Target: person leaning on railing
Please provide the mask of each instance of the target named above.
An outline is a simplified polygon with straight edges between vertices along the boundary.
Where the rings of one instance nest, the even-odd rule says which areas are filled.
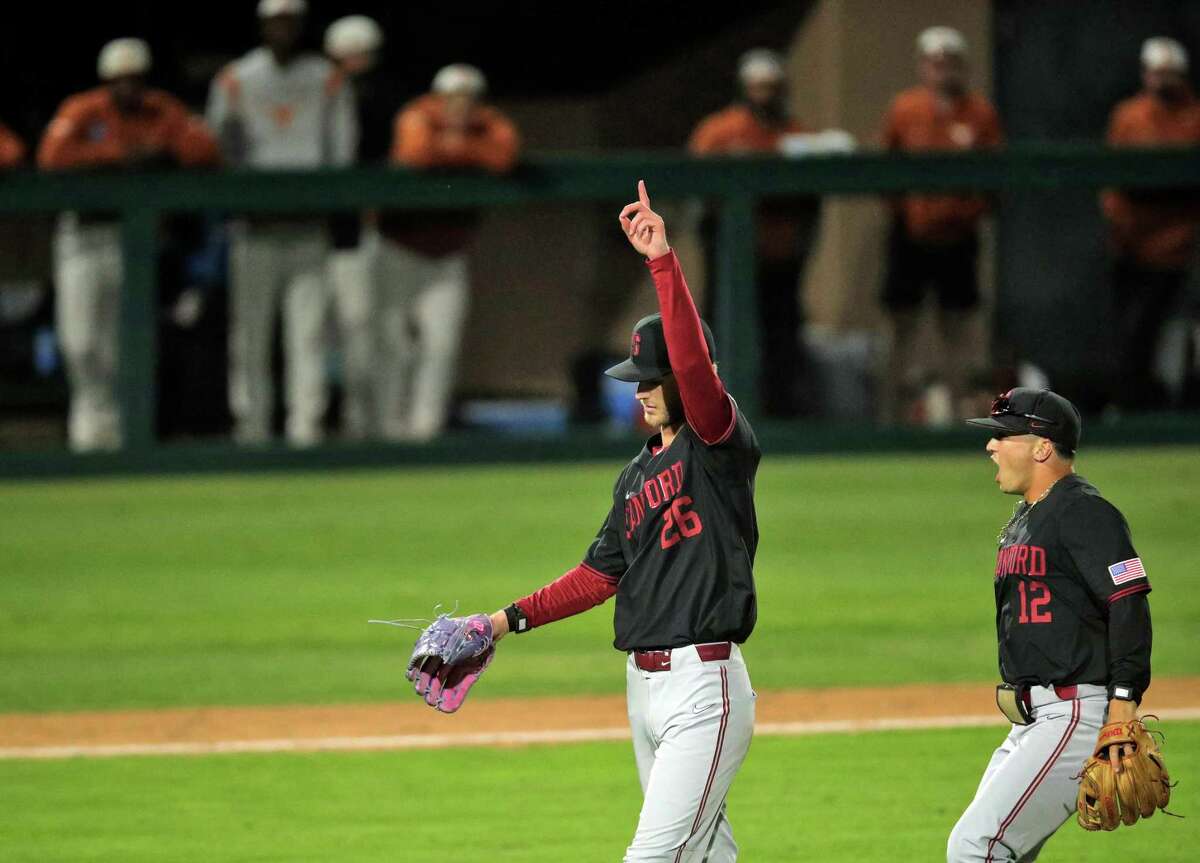
[[[978,309],[980,302],[977,268],[980,222],[990,206],[985,196],[912,194],[893,199],[892,225],[888,244],[887,270],[882,299],[891,324],[891,348],[886,392],[893,403],[884,406],[885,419],[945,424],[962,411],[961,405],[973,367],[980,362]],[[1002,129],[995,109],[983,94],[968,90],[967,44],[961,32],[940,26],[925,29],[917,39],[919,85],[896,95],[884,120],[883,146],[888,150],[905,152],[962,151],[994,148],[1003,144]],[[921,361],[929,356],[918,339],[923,301],[930,291],[937,300],[940,349],[931,368]],[[925,404],[924,417],[900,415],[904,407]]]
[[[145,78],[151,67],[150,48],[141,39],[123,38],[106,43],[98,58],[98,74],[104,85],[66,98],[40,141],[36,159],[40,168],[50,170],[212,165],[220,159],[215,139],[201,120],[170,94],[146,87]],[[118,349],[119,300],[123,269],[119,224],[112,213],[66,212],[59,219],[54,242],[57,333],[71,389],[67,439],[73,451],[116,450],[122,443],[121,417],[115,395]]]
[[[475,235],[480,216],[476,211],[444,211],[436,212],[391,212],[380,215],[379,310],[382,331],[380,397],[382,435],[389,440],[425,441],[434,437],[447,422],[469,297],[468,247]],[[476,168],[499,174],[509,172],[516,163],[520,147],[518,130],[509,118],[482,100],[487,84],[482,72],[473,66],[455,63],[441,69],[433,80],[431,92],[409,103],[395,117],[391,162],[419,170]]]
[[[1183,190],[1107,190],[1102,195],[1102,209],[1108,222],[1113,259],[1113,288],[1120,333],[1114,343],[1120,352],[1116,399],[1118,406],[1133,409],[1162,406],[1166,397],[1153,372],[1156,350],[1165,324],[1176,307],[1196,258],[1200,204],[1195,187]],[[1158,37],[1146,40],[1141,53],[1143,92],[1116,105],[1110,118],[1106,141],[1116,147],[1200,146],[1200,104],[1187,81],[1188,57],[1182,45],[1173,39]]]
[[[760,205],[757,216],[755,288],[764,352],[759,390],[765,412],[770,416],[784,418],[796,415],[800,411],[799,387],[807,365],[799,335],[804,317],[799,283],[817,232],[821,202],[818,197],[806,195],[771,199]],[[781,155],[793,157],[850,148],[853,142],[846,133],[828,132],[814,134],[789,114],[789,91],[782,58],[773,50],[758,48],[743,53],[738,66],[739,101],[702,119],[689,138],[688,149],[695,156]],[[711,223],[706,219],[705,233],[712,236]],[[717,271],[710,261],[710,272]]]

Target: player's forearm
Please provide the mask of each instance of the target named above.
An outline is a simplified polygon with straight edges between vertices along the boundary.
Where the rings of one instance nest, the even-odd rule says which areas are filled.
[[[713,367],[698,314],[678,261],[673,251],[647,262],[655,283],[672,370],[675,376],[689,423],[705,443],[714,443],[727,433],[733,421],[733,407],[722,383]]]
[[[616,581],[583,563],[569,571],[553,582],[492,615],[494,633],[502,630],[503,634],[514,632],[518,633],[584,612],[606,601],[616,593]],[[504,617],[503,626],[497,629],[498,617]]]
[[[1108,634],[1110,662],[1109,672],[1110,686],[1124,686],[1130,688],[1133,699],[1138,702],[1150,682],[1151,672],[1150,664],[1152,644],[1152,630],[1148,602],[1144,592],[1121,597],[1110,604]]]

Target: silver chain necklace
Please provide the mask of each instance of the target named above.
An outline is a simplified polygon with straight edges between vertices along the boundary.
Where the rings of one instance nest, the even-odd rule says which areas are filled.
[[[997,536],[998,547],[1003,547],[1008,537],[1009,530],[1022,518],[1028,515],[1036,505],[1044,500],[1062,477],[1059,477],[1047,487],[1035,501],[1027,504],[1023,499],[1018,501],[1014,508],[1013,514]]]

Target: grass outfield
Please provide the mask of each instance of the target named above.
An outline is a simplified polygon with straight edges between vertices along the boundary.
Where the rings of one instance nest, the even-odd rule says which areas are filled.
[[[603,518],[617,464],[0,484],[0,561],[0,712],[221,704],[379,701],[397,697],[413,633],[365,624],[368,618],[426,616],[437,602],[490,611],[554,578],[578,560]],[[991,679],[995,674],[991,573],[995,536],[1014,503],[992,485],[993,468],[980,456],[766,459],[759,473],[759,626],[746,651],[756,685],[763,688]],[[1195,674],[1200,667],[1200,584],[1193,545],[1200,502],[1200,449],[1166,448],[1088,452],[1079,466],[1126,513],[1154,584],[1155,674]],[[616,692],[624,685],[618,656],[612,651],[610,606],[507,643],[475,696]]]
[[[0,762],[5,804],[0,810],[0,829],[6,863],[82,863],[86,861],[201,863],[243,861],[307,861],[435,863],[482,860],[518,863],[609,863],[619,859],[635,825],[641,799],[628,743],[523,748],[376,753]],[[730,795],[729,811],[743,859],[757,863],[927,861],[944,859],[946,835],[970,798],[992,748],[1003,737],[1003,728],[758,739]],[[1173,863],[1194,862],[1200,841],[1200,723],[1165,723],[1169,768],[1184,779],[1174,793],[1172,808],[1191,817],[1181,820],[1161,815],[1111,834],[1087,834],[1070,820],[1046,846],[1039,863],[1141,859]]]

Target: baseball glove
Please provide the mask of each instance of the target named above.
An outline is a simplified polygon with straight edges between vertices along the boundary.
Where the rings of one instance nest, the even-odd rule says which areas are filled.
[[[469,691],[491,662],[495,651],[491,618],[483,613],[461,618],[441,614],[418,637],[407,668],[406,678],[413,683],[415,691],[430,706],[443,713],[453,713],[462,705]]]
[[[1102,727],[1093,756],[1086,761],[1081,775],[1077,800],[1078,822],[1084,829],[1112,831],[1121,824],[1132,825],[1140,818],[1150,818],[1157,808],[1165,810],[1170,798],[1171,783],[1162,754],[1154,738],[1139,718],[1130,721],[1110,723]],[[1112,745],[1121,745],[1121,773],[1114,772],[1108,753]]]

